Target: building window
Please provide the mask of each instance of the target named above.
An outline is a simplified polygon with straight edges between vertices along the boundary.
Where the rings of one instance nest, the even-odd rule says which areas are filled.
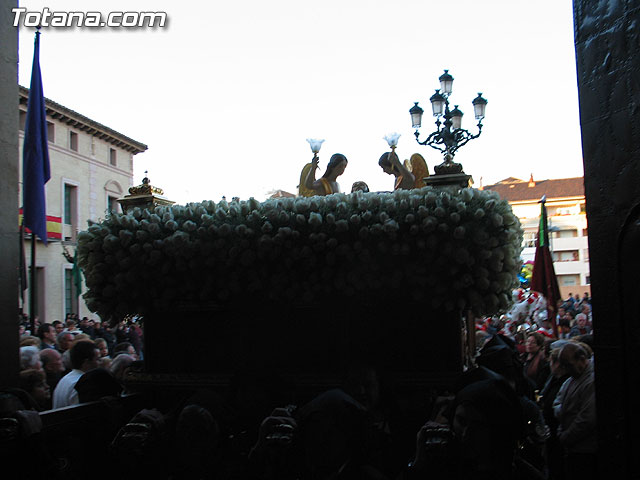
[[[51,122],[47,121],[47,137],[48,141],[54,143],[55,141],[55,127],[53,122]]]
[[[557,209],[554,215],[561,216],[573,215],[578,213],[578,209],[574,207],[565,207],[563,208],[557,208]]]
[[[70,131],[69,134],[69,148],[74,151],[78,152],[78,134],[74,132]]]
[[[588,235],[588,228],[584,228],[583,230],[582,228],[582,236],[587,237]]]
[[[578,285],[580,284],[580,280],[579,275],[571,274],[567,275],[557,275],[558,283],[559,281],[560,286],[569,286]]]
[[[552,255],[553,257],[553,262],[558,262],[579,261],[579,254],[578,250],[570,250],[568,251],[554,251]]]
[[[590,285],[590,276],[586,276],[585,279],[587,285]]]
[[[75,241],[75,237],[77,229],[77,210],[78,206],[77,199],[78,195],[76,185],[64,184],[64,216],[63,220],[65,224],[71,226],[71,229],[67,229],[63,238],[67,241]]]
[[[110,164],[113,166],[117,166],[117,152],[115,149],[111,148],[109,150],[109,156]]]
[[[78,313],[78,293],[74,284],[73,277],[73,272],[72,268],[66,268],[64,271],[64,283],[65,305],[65,315],[71,313]]]
[[[105,191],[105,210],[107,214],[112,213],[121,213],[122,211],[121,207],[117,200],[123,196],[123,190],[119,183],[114,180],[111,180],[106,183],[104,187]]]
[[[562,229],[564,230],[553,231],[552,234],[552,238],[570,238],[577,237],[578,233],[577,229]]]
[[[47,137],[48,141],[53,142],[55,141],[55,132],[54,125],[51,121],[47,121]],[[20,109],[19,116],[19,129],[24,131],[26,123],[27,112]]]
[[[108,209],[108,213],[118,213],[119,211],[119,204],[117,201],[117,197],[109,196],[108,197],[107,201],[108,203],[107,207]]]
[[[523,246],[524,248],[531,247],[535,247],[536,240],[537,236],[537,232],[526,232],[524,233],[523,242]]]

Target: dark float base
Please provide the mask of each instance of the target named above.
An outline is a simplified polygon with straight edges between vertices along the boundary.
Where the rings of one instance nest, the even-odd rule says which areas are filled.
[[[363,364],[374,366],[387,385],[395,390],[410,393],[447,389],[463,369],[463,336],[461,315],[457,312],[428,312],[420,305],[401,306],[390,304],[371,306],[341,302],[323,307],[290,307],[286,305],[266,305],[259,308],[240,306],[232,311],[205,305],[178,308],[170,312],[160,312],[145,317],[145,366],[129,378],[133,387],[162,396],[178,395],[201,389],[225,390],[238,376],[256,378],[279,385],[285,400],[298,403],[321,391],[341,385],[350,366]]]

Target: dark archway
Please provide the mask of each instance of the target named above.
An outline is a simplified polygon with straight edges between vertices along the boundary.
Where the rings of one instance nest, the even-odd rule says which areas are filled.
[[[640,228],[639,219],[640,191],[637,187],[640,171],[640,55],[637,47],[640,43],[640,4],[630,1],[574,0],[575,39],[583,149],[592,284],[595,337],[597,407],[599,443],[599,469],[601,478],[640,478],[640,466],[634,458],[638,451],[637,433],[640,426],[635,391],[640,379],[636,357],[640,343],[637,308],[634,308],[637,286],[637,269],[640,264]]]

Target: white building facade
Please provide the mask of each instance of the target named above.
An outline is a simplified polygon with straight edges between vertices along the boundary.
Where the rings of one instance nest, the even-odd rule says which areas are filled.
[[[46,207],[48,230],[48,247],[38,240],[36,247],[37,312],[41,323],[64,319],[67,313],[77,313],[80,317],[91,316],[81,296],[76,292],[71,274],[73,267],[64,254],[75,255],[77,232],[87,229],[88,220],[99,221],[111,210],[120,211],[117,199],[123,197],[133,184],[133,156],[146,150],[147,146],[46,98],[47,127],[51,177],[46,186]],[[28,89],[20,86],[20,159],[22,152],[28,95]],[[30,266],[30,234],[25,243],[26,265]],[[22,205],[22,162],[20,162],[20,195],[19,204]],[[28,299],[23,307],[23,312],[29,313]],[[29,299],[27,290],[25,298]]]
[[[535,241],[539,226],[540,214],[540,199],[546,195],[546,202],[550,240],[550,248],[554,262],[554,267],[562,295],[590,292],[590,276],[587,220],[585,210],[584,179],[580,177],[534,181],[532,175],[529,181],[525,181],[511,177],[483,188],[498,192],[502,198],[509,202],[515,215],[519,217],[524,233],[524,240],[522,256],[523,261],[533,261],[535,256]]]

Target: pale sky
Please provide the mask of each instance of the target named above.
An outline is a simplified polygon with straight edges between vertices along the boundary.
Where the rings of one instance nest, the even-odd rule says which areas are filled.
[[[476,185],[493,183],[507,177],[546,179],[583,175],[571,0],[392,0],[250,0],[199,2],[141,1],[23,1],[19,3],[29,11],[40,11],[47,5],[51,11],[166,11],[169,24],[163,28],[43,28],[40,58],[45,96],[150,147],[147,152],[134,156],[134,184],[139,184],[147,169],[153,184],[164,189],[166,196],[179,203],[235,197],[265,199],[269,191],[280,189],[295,193],[301,169],[313,157],[305,138],[325,138],[320,155],[320,177],[332,153],[344,153],[350,162],[338,181],[343,192],[349,192],[354,181],[365,180],[372,190],[392,190],[394,181],[376,165],[381,154],[389,149],[383,137],[391,131],[401,133],[397,151],[402,160],[419,151],[431,169],[443,159],[437,150],[416,144],[408,111],[417,100],[424,109],[422,140],[435,129],[429,98],[439,86],[438,78],[446,68],[455,77],[451,99],[465,114],[462,127],[477,132],[471,101],[481,91],[488,102],[482,135],[460,149],[455,158],[474,179]],[[20,28],[19,84],[29,87],[33,49],[33,28]]]

